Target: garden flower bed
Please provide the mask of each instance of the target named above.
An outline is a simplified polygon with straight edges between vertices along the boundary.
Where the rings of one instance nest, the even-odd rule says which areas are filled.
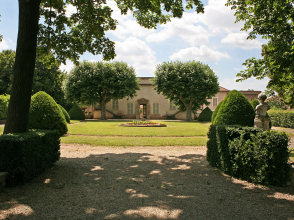
[[[134,120],[133,122],[129,122],[120,124],[119,126],[130,127],[165,127],[168,126],[162,123],[159,123],[151,121],[144,121]]]

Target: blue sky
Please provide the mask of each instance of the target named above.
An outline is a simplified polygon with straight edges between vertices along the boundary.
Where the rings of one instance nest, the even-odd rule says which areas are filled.
[[[117,55],[115,60],[124,61],[135,68],[137,76],[142,77],[147,77],[154,76],[155,67],[162,62],[178,60],[185,61],[193,60],[202,62],[209,65],[214,71],[219,79],[220,86],[224,87],[230,90],[236,89],[241,90],[252,89],[262,91],[266,89],[268,79],[261,80],[257,80],[253,78],[242,82],[236,82],[236,75],[239,71],[244,70],[242,63],[247,59],[253,57],[260,58],[261,48],[261,44],[266,43],[266,41],[260,38],[253,40],[246,40],[247,33],[240,31],[243,25],[242,23],[235,23],[234,11],[225,6],[226,0],[203,0],[205,7],[205,14],[198,14],[192,10],[186,11],[181,19],[173,19],[167,24],[159,26],[156,30],[145,29],[139,26],[130,14],[122,16],[114,1],[108,1],[113,10],[113,17],[117,19],[119,23],[116,30],[108,32],[107,35],[111,40],[115,42]],[[7,49],[16,49],[18,22],[18,0],[0,0],[0,32],[3,36],[3,40],[0,44],[0,51]],[[94,56],[87,53],[82,55],[80,60],[88,60],[97,61],[101,60],[101,56]],[[62,65],[61,69],[68,72],[74,66],[69,60],[66,65]],[[68,13],[75,9],[72,7],[68,7]]]

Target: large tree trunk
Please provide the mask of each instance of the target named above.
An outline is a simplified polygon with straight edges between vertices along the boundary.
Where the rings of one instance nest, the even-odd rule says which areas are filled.
[[[192,116],[192,102],[189,103],[185,105],[186,107],[186,121],[193,121]]]
[[[38,30],[39,14],[40,0],[19,0],[19,26],[17,44],[15,63],[13,75],[11,94],[6,122],[4,132],[4,134],[11,133],[22,133],[28,130],[29,111],[31,98],[32,86],[34,73],[36,53],[37,39]]]
[[[106,113],[106,103],[104,102],[100,104],[101,106],[101,120],[107,120]]]

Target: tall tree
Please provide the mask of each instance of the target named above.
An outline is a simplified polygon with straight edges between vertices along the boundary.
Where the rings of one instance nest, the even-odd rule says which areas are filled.
[[[37,56],[35,67],[35,72],[33,81],[33,85],[32,89],[31,94],[32,95],[40,91],[44,91],[54,98],[54,100],[60,104],[63,104],[64,100],[63,82],[67,74],[59,70],[59,63],[55,60],[53,55],[51,54],[45,57],[43,56]],[[15,60],[15,52],[12,50],[5,50],[0,53],[0,94],[11,94],[11,88],[13,73],[13,68]]]
[[[242,78],[238,80],[241,81],[251,77],[257,77],[257,79],[261,79],[267,77],[270,79],[267,88],[275,90],[284,101],[291,106],[294,107],[294,43],[294,34],[293,30],[294,26],[294,19],[293,0],[227,0],[227,6],[232,6],[231,8],[236,10],[236,22],[245,21],[244,27],[240,30],[250,31],[248,38],[253,40],[258,35],[262,35],[263,39],[268,39],[268,43],[262,46],[262,59],[251,58],[247,60],[242,64],[248,68],[236,75]]]
[[[192,111],[199,109],[204,104],[209,104],[207,100],[216,94],[219,90],[218,78],[217,77],[209,66],[202,63],[193,61],[185,62],[176,61],[174,62],[165,62],[161,64],[156,67],[154,82],[157,93],[161,93],[167,98],[172,101],[175,101],[175,104],[178,105],[181,111],[186,111],[186,121],[192,121]]]
[[[37,44],[37,35],[38,37],[39,50],[43,55],[52,50],[56,55],[57,59],[63,62],[68,58],[77,62],[80,54],[88,51],[94,54],[102,54],[105,60],[109,60],[115,57],[114,47],[114,43],[105,36],[105,32],[116,28],[117,21],[111,18],[112,9],[105,5],[107,0],[91,0],[87,1],[65,0],[19,0],[19,25],[16,56],[13,80],[11,91],[11,96],[4,133],[13,133],[26,132],[28,128],[28,117],[31,95]],[[171,17],[181,17],[184,11],[184,5],[182,0],[143,0],[115,0],[122,13],[125,14],[130,10],[140,25],[147,28],[154,28],[159,24],[169,22]],[[204,7],[200,0],[187,0],[186,8],[191,9],[195,5],[197,13],[204,12]],[[69,17],[66,16],[66,8],[69,3],[78,9]],[[39,25],[39,20],[45,22]]]
[[[136,76],[134,68],[128,67],[127,63],[121,62],[113,62],[109,63],[101,62],[91,62],[85,61],[78,66],[74,67],[69,76],[67,84],[67,95],[69,100],[80,103],[91,105],[99,103],[101,107],[101,120],[106,120],[106,105],[111,99],[115,100],[125,98],[123,97],[133,98],[136,94],[136,90],[140,90],[137,77]]]

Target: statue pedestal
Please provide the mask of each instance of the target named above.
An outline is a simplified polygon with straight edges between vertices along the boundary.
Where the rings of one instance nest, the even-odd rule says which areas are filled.
[[[265,130],[268,130],[269,132],[270,128],[270,118],[267,116],[257,116],[254,120],[254,127],[261,128]]]

